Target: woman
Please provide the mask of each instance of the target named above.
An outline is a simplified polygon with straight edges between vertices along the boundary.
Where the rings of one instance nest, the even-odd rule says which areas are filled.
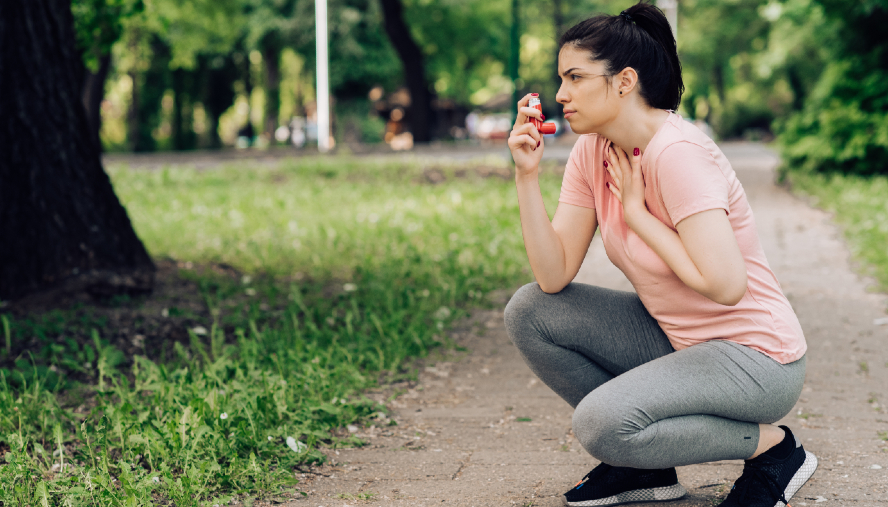
[[[537,282],[519,289],[506,308],[505,317],[509,335],[535,374],[574,408],[573,433],[587,451],[602,462],[563,497],[570,506],[612,505],[632,501],[670,500],[685,495],[673,467],[726,459],[745,459],[745,468],[722,506],[745,505],[772,507],[786,503],[816,469],[817,461],[785,427],[771,424],[787,414],[798,399],[804,382],[806,343],[798,321],[765,259],[745,193],[727,159],[712,140],[674,113],[683,91],[680,64],[669,23],[657,8],[640,2],[617,16],[597,16],[575,25],[560,39],[559,72],[563,82],[556,98],[573,130],[581,134],[567,163],[558,209],[550,223],[539,189],[537,173],[545,142],[528,118],[545,118],[527,103],[535,94],[523,98],[508,142],[516,165],[516,181],[525,247]],[[610,260],[625,273],[638,294],[573,283],[597,227]]]

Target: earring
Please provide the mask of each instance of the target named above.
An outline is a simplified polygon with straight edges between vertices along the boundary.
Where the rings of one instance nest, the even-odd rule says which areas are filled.
[[[624,93],[621,91],[618,93],[621,95]]]

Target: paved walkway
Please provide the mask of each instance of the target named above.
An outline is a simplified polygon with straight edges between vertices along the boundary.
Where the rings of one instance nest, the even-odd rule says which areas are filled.
[[[597,464],[572,437],[570,407],[542,385],[526,367],[505,333],[500,310],[478,312],[453,333],[456,341],[470,351],[428,361],[419,383],[390,403],[397,426],[380,425],[356,430],[371,444],[363,448],[329,452],[330,463],[303,477],[302,486],[309,496],[289,503],[290,507],[363,505],[398,506],[558,506],[561,494]],[[888,326],[875,326],[874,319],[884,317],[887,297],[867,291],[867,282],[853,273],[846,247],[827,214],[812,208],[773,184],[776,156],[759,145],[739,144],[723,146],[747,191],[769,261],[800,318],[809,343],[807,381],[798,404],[784,420],[820,459],[820,468],[791,502],[794,507],[820,505],[888,506]],[[667,506],[714,506],[723,498],[743,467],[740,460],[681,467],[677,472],[690,495]],[[631,290],[627,280],[608,261],[599,240],[594,241],[577,281]]]

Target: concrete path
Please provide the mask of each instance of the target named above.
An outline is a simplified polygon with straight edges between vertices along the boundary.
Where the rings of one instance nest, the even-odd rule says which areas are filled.
[[[370,444],[364,448],[329,451],[329,463],[303,476],[301,486],[308,496],[286,504],[292,507],[387,506],[561,506],[560,495],[598,463],[580,448],[571,431],[571,409],[533,376],[509,341],[501,319],[505,298],[497,311],[480,311],[454,331],[453,338],[469,351],[428,360],[419,381],[390,403],[397,426],[381,424],[356,430]],[[809,344],[807,381],[798,404],[784,420],[820,459],[820,468],[792,501],[793,506],[888,505],[888,325],[876,326],[873,320],[885,316],[886,296],[868,292],[868,282],[854,274],[847,249],[830,217],[773,185],[776,157],[760,145],[734,144],[723,147],[745,187],[757,219],[759,233],[770,262],[803,325]],[[742,469],[742,461],[726,461],[678,468],[679,478],[691,494],[667,506],[715,506],[721,501]],[[628,281],[609,262],[597,237],[576,280],[631,291]]]

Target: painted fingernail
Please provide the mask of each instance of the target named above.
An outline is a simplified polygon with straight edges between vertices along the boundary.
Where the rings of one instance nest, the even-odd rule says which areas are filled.
[[[541,146],[540,145],[540,142],[538,141],[537,147]]]
[[[608,163],[605,159],[604,163],[604,167],[606,168],[608,167]]]
[[[531,93],[531,96],[538,96],[538,93]]]
[[[606,186],[609,190],[609,182],[606,182]]]
[[[541,113],[541,120],[544,121],[545,119],[545,115],[542,115]]]
[[[640,151],[639,148],[635,147],[633,152],[634,156],[638,156],[640,155]]]

